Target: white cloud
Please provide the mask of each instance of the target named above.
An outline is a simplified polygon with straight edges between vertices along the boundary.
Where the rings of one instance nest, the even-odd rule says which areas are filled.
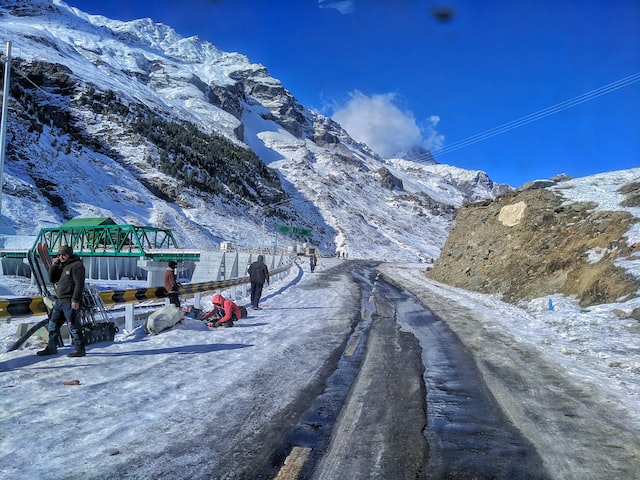
[[[422,144],[425,149],[432,151],[438,150],[442,148],[444,144],[444,135],[437,132],[436,128],[440,120],[440,117],[436,115],[431,115],[421,127],[424,138]]]
[[[349,14],[355,11],[355,0],[319,0],[319,8],[330,8],[334,9],[338,11],[342,14]]]
[[[401,110],[397,105],[397,96],[391,93],[368,96],[356,91],[352,93],[349,101],[343,106],[336,108],[332,117],[336,121],[355,139],[367,145],[382,157],[389,157],[401,151],[420,146],[428,150],[432,150],[441,147],[444,137],[435,130],[440,118],[433,115],[419,126],[412,112]]]

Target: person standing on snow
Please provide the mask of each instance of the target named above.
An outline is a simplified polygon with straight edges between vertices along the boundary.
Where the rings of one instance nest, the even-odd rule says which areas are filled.
[[[180,308],[180,302],[178,290],[179,290],[179,284],[175,273],[175,269],[177,266],[177,262],[173,261],[169,261],[166,269],[164,275],[164,284],[165,292],[169,298],[169,302],[179,308]]]
[[[60,328],[66,320],[69,324],[69,330],[74,348],[67,356],[72,357],[85,357],[85,350],[83,334],[79,313],[84,288],[85,274],[85,268],[80,258],[74,254],[70,246],[61,246],[49,270],[49,280],[55,285],[56,299],[50,315],[47,328],[49,335],[48,344],[45,349],[37,352],[38,356],[56,355],[60,336]]]
[[[251,305],[254,310],[260,310],[259,303],[262,293],[264,283],[269,284],[269,272],[264,260],[263,255],[258,255],[257,260],[250,265],[248,269],[251,285]]]
[[[215,294],[212,299],[213,307],[215,307],[202,318],[209,327],[232,327],[235,321],[241,318],[241,311],[237,304],[229,299],[225,299],[221,294]],[[206,320],[213,317],[218,318],[216,322]]]
[[[314,254],[310,256],[310,271],[313,273],[317,265],[317,258],[315,254]]]

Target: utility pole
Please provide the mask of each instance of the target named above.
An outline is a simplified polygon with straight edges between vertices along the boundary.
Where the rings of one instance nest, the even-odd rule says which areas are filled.
[[[10,83],[11,59],[11,42],[8,40],[6,50],[6,57],[2,106],[0,130],[0,221],[2,214],[2,197],[3,177],[6,145],[7,113],[9,97]]]

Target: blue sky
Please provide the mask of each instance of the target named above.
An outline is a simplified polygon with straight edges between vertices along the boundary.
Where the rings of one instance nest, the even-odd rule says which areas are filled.
[[[337,120],[357,139],[368,144],[383,156],[420,144],[434,152],[437,162],[486,171],[493,180],[517,187],[533,179],[548,178],[561,172],[575,177],[640,166],[640,3],[636,0],[408,0],[183,0],[179,2],[164,0],[66,0],[85,12],[122,20],[147,17],[170,26],[183,36],[198,35],[225,51],[244,53],[253,62],[262,64],[304,105]]]

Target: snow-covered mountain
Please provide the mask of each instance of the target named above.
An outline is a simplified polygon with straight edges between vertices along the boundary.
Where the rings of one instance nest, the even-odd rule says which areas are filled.
[[[433,163],[427,152],[407,152],[405,158],[381,159],[365,145],[356,142],[335,122],[304,107],[261,65],[253,64],[242,54],[224,52],[197,37],[183,38],[171,28],[148,19],[124,22],[88,15],[57,0],[0,0],[0,27],[12,47],[12,73],[0,232],[4,235],[35,235],[41,227],[58,225],[75,216],[111,216],[116,222],[170,228],[183,248],[215,248],[222,239],[249,248],[297,243],[308,239],[273,235],[278,223],[312,229],[314,242],[323,254],[345,253],[350,258],[376,258],[402,261],[429,260],[438,256],[453,221],[455,209],[465,202],[492,197],[509,187],[492,183],[485,173]]]

